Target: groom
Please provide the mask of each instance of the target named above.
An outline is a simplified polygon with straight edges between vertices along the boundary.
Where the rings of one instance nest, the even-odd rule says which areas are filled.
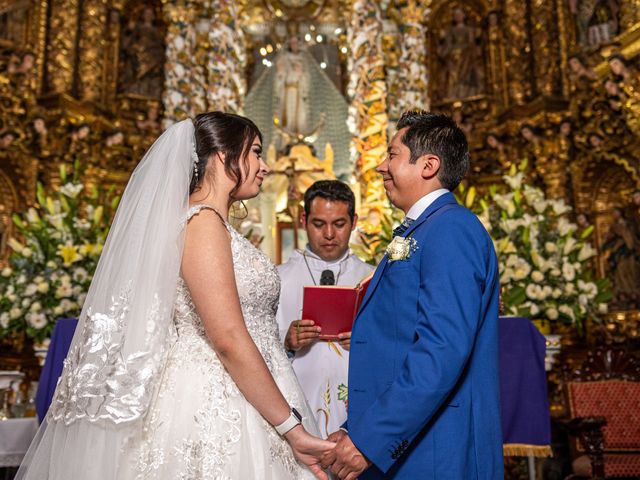
[[[497,259],[491,239],[475,215],[457,203],[453,193],[469,168],[469,154],[465,135],[450,117],[423,112],[405,112],[399,121],[386,158],[377,170],[382,175],[386,192],[391,202],[406,213],[405,221],[394,232],[396,237],[376,271],[354,325],[351,342],[348,396],[348,419],[341,430],[332,434],[329,439],[337,442],[336,448],[321,460],[341,479],[372,479],[503,480],[503,466],[499,403],[497,326],[499,286]]]

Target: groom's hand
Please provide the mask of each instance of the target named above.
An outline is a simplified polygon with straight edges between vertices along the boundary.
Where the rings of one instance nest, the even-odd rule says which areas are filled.
[[[342,480],[354,480],[365,470],[371,466],[371,462],[357,449],[348,435],[344,433],[338,441],[334,450],[336,457],[334,462],[331,467],[331,471]]]
[[[320,462],[323,469],[327,469],[329,467],[335,462],[336,458],[336,453],[335,448],[328,451],[320,458]],[[343,430],[339,430],[334,432],[328,436],[327,440],[336,443],[345,436],[348,434]]]

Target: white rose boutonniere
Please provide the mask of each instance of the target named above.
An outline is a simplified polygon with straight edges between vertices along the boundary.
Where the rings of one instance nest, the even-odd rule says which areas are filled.
[[[386,253],[390,262],[408,259],[414,251],[416,251],[418,247],[415,239],[411,237],[405,237],[395,236],[386,248]]]

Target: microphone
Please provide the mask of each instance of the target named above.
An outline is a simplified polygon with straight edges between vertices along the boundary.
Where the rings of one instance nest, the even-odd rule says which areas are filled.
[[[321,272],[320,283],[320,285],[335,285],[335,277],[333,271],[326,269]]]

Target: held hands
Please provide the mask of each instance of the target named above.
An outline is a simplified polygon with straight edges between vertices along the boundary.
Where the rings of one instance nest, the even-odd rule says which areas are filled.
[[[322,468],[326,468],[331,467],[331,472],[338,476],[342,480],[354,480],[365,470],[371,466],[371,462],[357,449],[346,432],[340,430],[333,433],[328,437],[328,441],[333,442],[337,442],[335,448],[322,456],[320,460]]]
[[[309,345],[317,340],[321,331],[321,327],[315,325],[314,320],[296,320],[291,323],[287,331],[284,342],[284,345],[287,350],[297,351],[302,348]]]
[[[337,444],[327,440],[323,440],[308,433],[302,425],[298,425],[284,435],[289,443],[296,458],[301,462],[305,464],[316,477],[321,480],[329,480],[320,463],[320,459],[333,450]]]

